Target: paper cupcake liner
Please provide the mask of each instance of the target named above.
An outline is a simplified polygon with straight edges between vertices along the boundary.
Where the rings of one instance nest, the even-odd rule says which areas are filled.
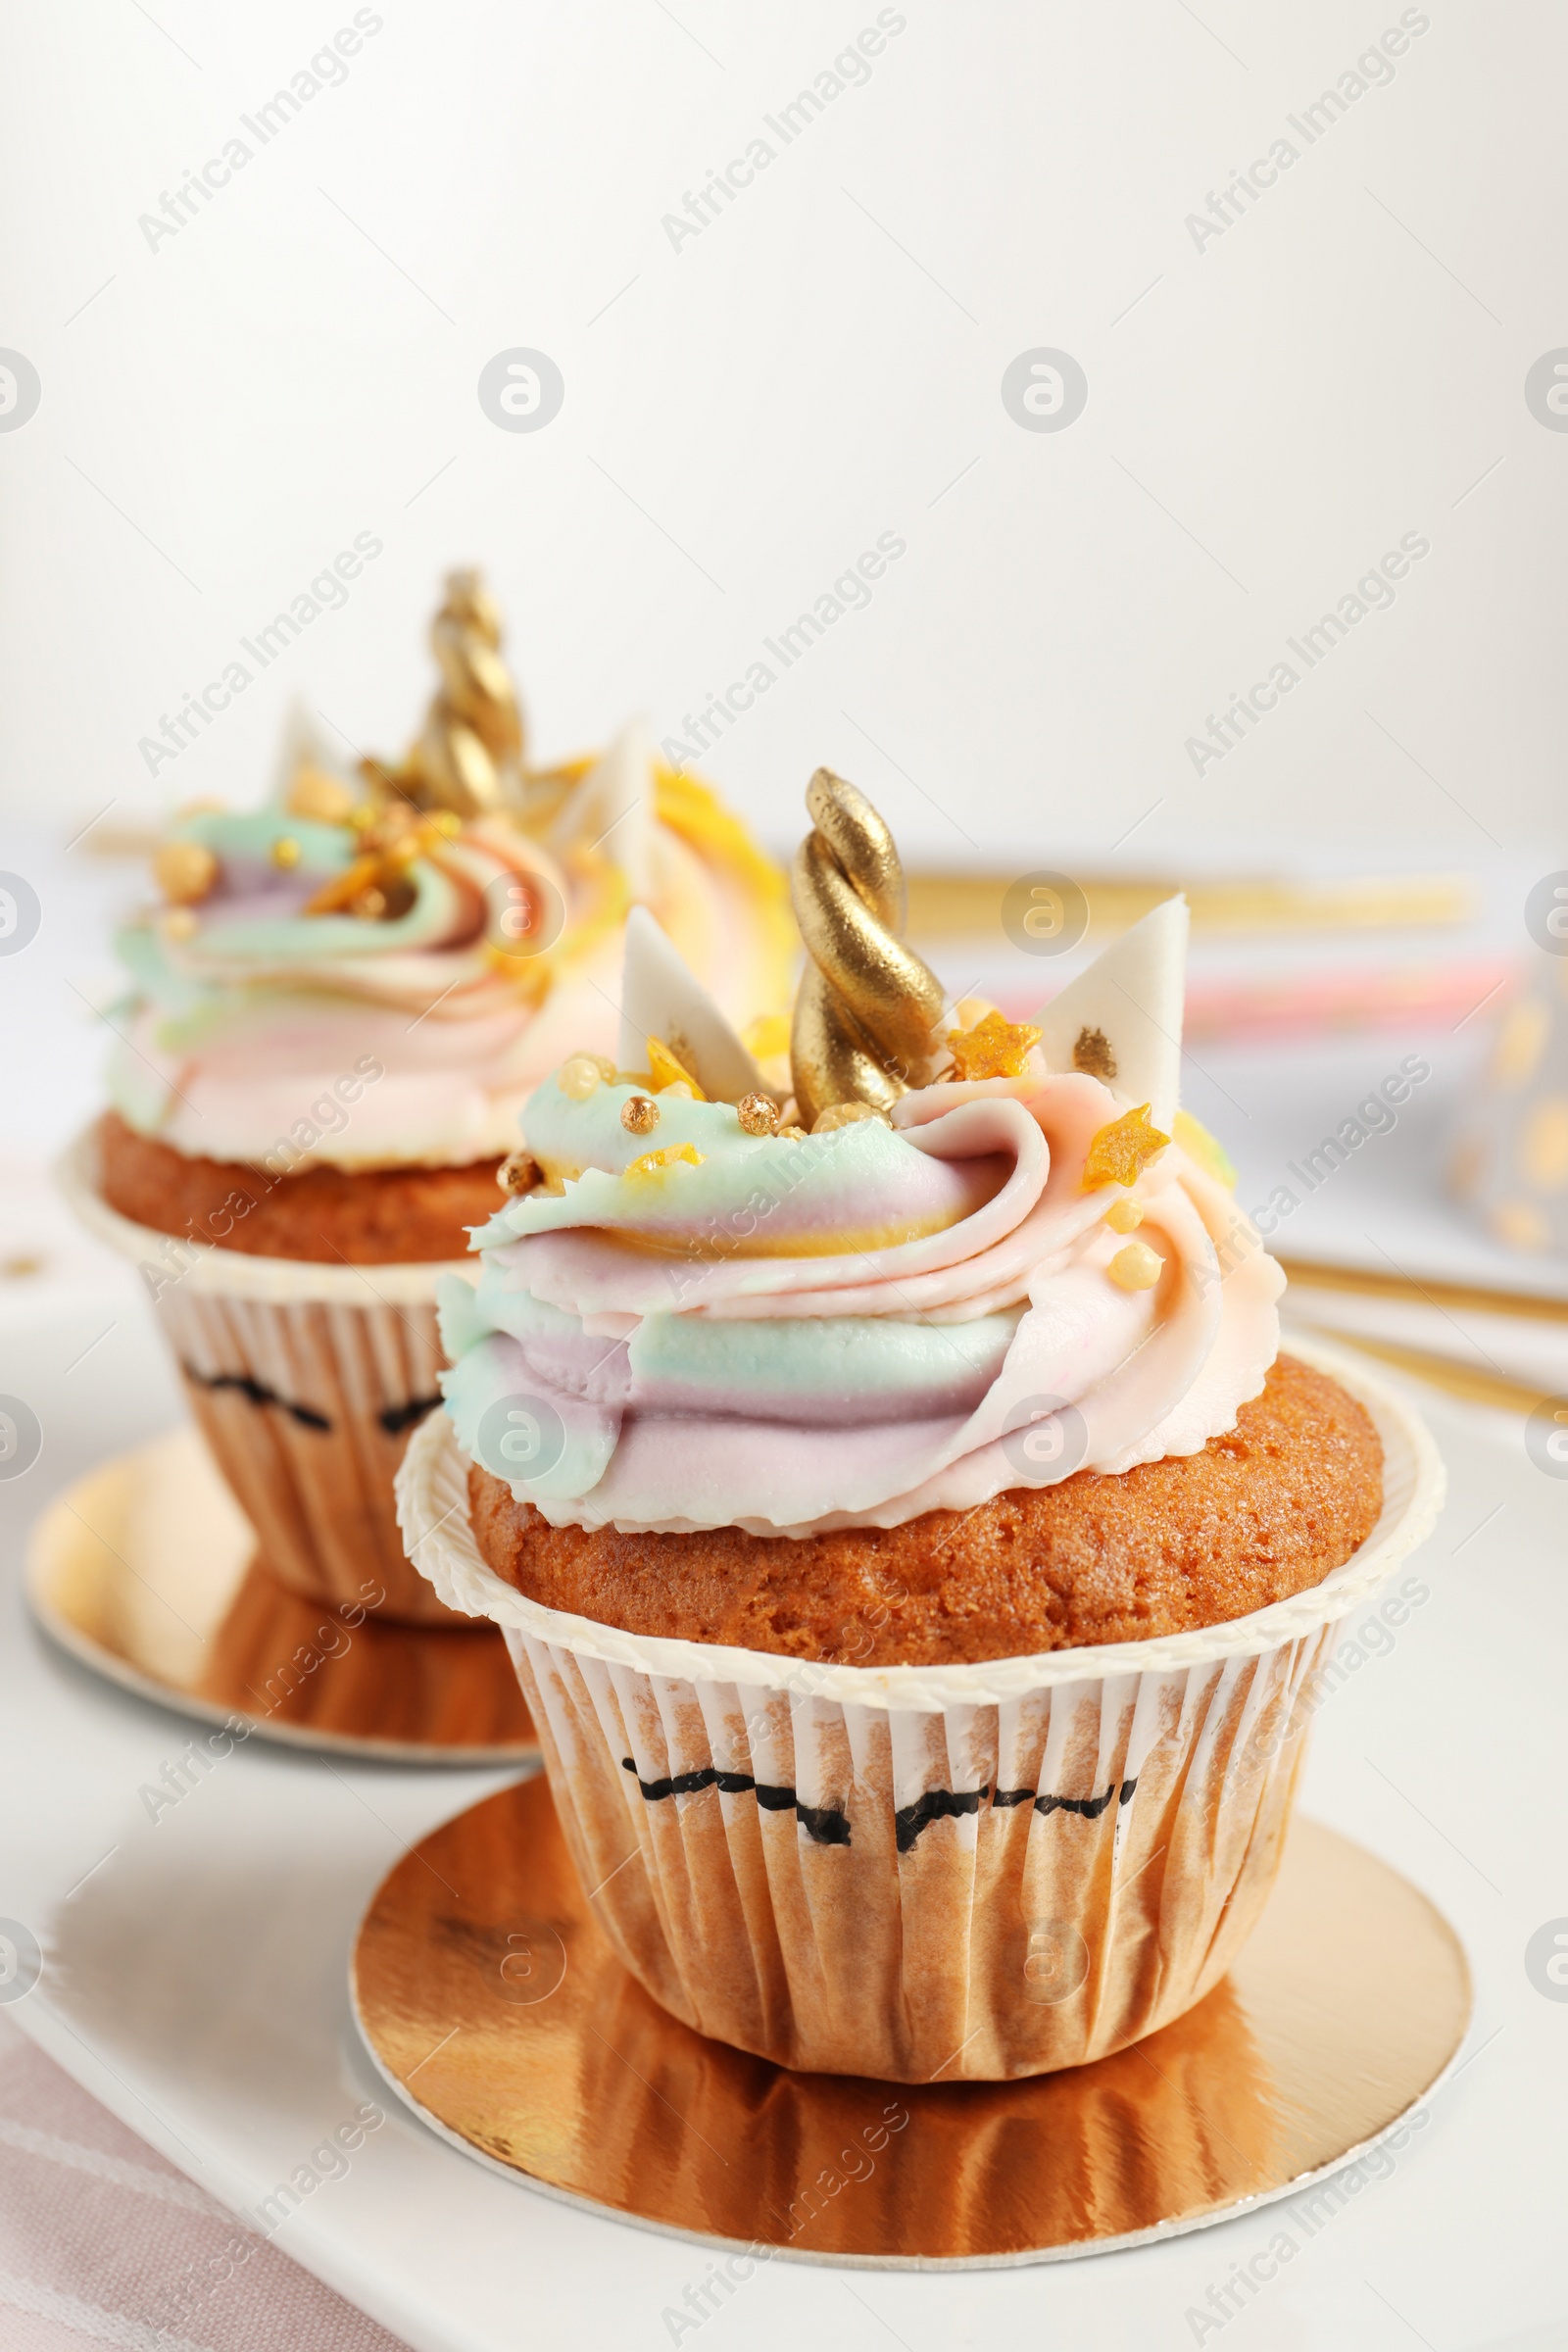
[[[58,1171],[66,1195],[90,1231],[138,1265],[178,1365],[192,1409],[223,1476],[257,1534],[260,1556],[278,1580],[313,1600],[339,1607],[370,1605],[386,1618],[451,1625],[453,1614],[408,1560],[397,1523],[393,1481],[413,1428],[439,1402],[438,1374],[444,1362],[434,1302],[438,1279],[448,1271],[469,1272],[464,1262],[359,1266],[268,1258],[180,1241],[119,1215],[101,1198],[95,1142],[89,1132],[74,1148]]]
[[[501,1625],[539,1733],[556,1803],[585,1888],[619,1956],[662,2005],[701,2032],[791,2067],[912,2082],[1007,2079],[1083,2063],[1142,2037],[1188,2009],[1225,1974],[1272,1887],[1316,1694],[1309,1685],[1340,1617],[1359,1604],[1429,1532],[1443,1500],[1443,1465],[1417,1416],[1352,1361],[1293,1341],[1293,1350],[1337,1377],[1371,1412],[1385,1447],[1385,1506],[1368,1543],[1319,1586],[1248,1617],[1170,1638],[968,1665],[868,1668],[815,1665],[758,1651],[634,1636],[530,1602],[485,1566],[470,1528],[466,1462],[444,1412],[430,1417],[413,1440],[397,1488],[409,1552],[447,1602]]]

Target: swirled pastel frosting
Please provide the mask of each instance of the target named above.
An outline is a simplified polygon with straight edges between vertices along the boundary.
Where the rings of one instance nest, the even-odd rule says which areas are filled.
[[[199,808],[178,820],[170,842],[209,865],[214,878],[198,903],[153,910],[126,925],[116,943],[134,985],[115,1013],[110,1097],[126,1123],[189,1155],[252,1162],[291,1141],[295,1167],[321,1162],[345,1168],[462,1165],[514,1148],[522,1102],[572,1049],[615,1054],[622,926],[633,899],[645,903],[736,1023],[776,1010],[784,1000],[793,946],[781,876],[705,786],[650,760],[636,871],[622,847],[635,826],[610,827],[590,791],[574,834],[569,811],[541,840],[505,815],[421,822],[415,855],[398,868],[398,898],[378,917],[311,903],[347,894],[365,844],[351,823],[310,821],[281,802],[245,814]],[[334,1083],[369,1059],[380,1070],[347,1118],[334,1101]],[[518,954],[514,909],[521,905],[540,920],[538,954]],[[593,773],[586,762],[563,773],[567,791]]]
[[[1086,1182],[1092,1142],[1126,1110],[1097,1077],[1072,1072],[933,1085],[905,1096],[892,1112],[804,1138],[748,1134],[731,1105],[660,1094],[657,1129],[630,1135],[619,1116],[634,1089],[610,1084],[572,1101],[552,1078],[529,1100],[523,1124],[545,1185],[512,1201],[480,1232],[477,1290],[449,1277],[443,1298],[448,1407],[466,1452],[498,1470],[492,1432],[510,1416],[531,1433],[509,1484],[554,1524],[676,1532],[730,1525],[760,1535],[803,1536],[849,1525],[894,1526],[933,1509],[968,1510],[1004,1489],[1200,1451],[1260,1389],[1277,1349],[1281,1272],[1240,1217],[1230,1192],[1173,1142],[1126,1185]],[[1142,1288],[1123,1275],[1131,1202],[1137,1205]]]

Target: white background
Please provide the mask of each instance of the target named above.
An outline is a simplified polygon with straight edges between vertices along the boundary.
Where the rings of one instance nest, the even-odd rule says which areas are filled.
[[[112,801],[111,826],[204,791],[249,799],[268,779],[286,702],[301,694],[356,746],[401,749],[429,690],[423,630],[446,565],[480,561],[500,593],[540,756],[590,746],[636,709],[666,734],[887,530],[909,553],[701,762],[781,847],[797,838],[804,779],[824,759],[864,783],[920,862],[1104,858],[1118,841],[1146,866],[1272,857],[1429,865],[1559,843],[1568,442],[1526,411],[1525,370],[1568,336],[1568,220],[1559,195],[1566,20],[1544,0],[1425,9],[1431,27],[1240,222],[1197,252],[1185,220],[1400,17],[1389,0],[1201,0],[951,6],[901,0],[907,26],[720,219],[675,251],[661,221],[876,18],[874,4],[527,0],[423,8],[381,0],[382,30],[180,233],[150,247],[138,222],[353,17],[346,0],[240,11],[190,0],[74,0],[70,10],[10,7],[0,157],[9,236],[0,334],[40,371],[39,412],[0,443],[4,511],[0,809],[71,830]],[[1245,743],[1198,778],[1183,743],[1409,530],[1433,553]],[[386,552],[177,761],[150,777],[137,744],[363,530]],[[1039,344],[1069,350],[1088,372],[1089,408],[1062,433],[1021,431],[999,396],[1006,363]],[[503,433],[477,404],[483,364],[515,345],[543,348],[564,372],[565,406],[543,432]]]

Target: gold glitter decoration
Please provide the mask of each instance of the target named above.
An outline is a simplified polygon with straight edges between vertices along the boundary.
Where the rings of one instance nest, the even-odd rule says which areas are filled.
[[[414,906],[417,891],[407,870],[447,836],[439,817],[418,815],[405,801],[391,800],[377,807],[368,824],[361,821],[358,808],[353,821],[360,838],[359,853],[347,867],[321,885],[307,902],[302,911],[308,916],[347,912],[362,920],[396,919]]]
[[[767,1097],[754,1092],[741,1098],[736,1107],[740,1125],[745,1132],[756,1137],[774,1137],[779,1131],[780,1115],[778,1106]]]
[[[647,1178],[677,1164],[703,1165],[704,1157],[689,1142],[677,1146],[667,1147],[645,1153],[630,1163],[624,1173],[629,1177]]]
[[[354,792],[342,781],[306,761],[296,772],[285,803],[290,813],[308,820],[329,825],[344,825],[349,823],[358,805]]]
[[[220,861],[210,849],[195,841],[175,840],[161,845],[153,859],[154,877],[166,900],[174,905],[197,904],[210,893],[218,877]]]
[[[1042,1032],[1029,1024],[1009,1024],[999,1011],[991,1011],[968,1030],[952,1033],[948,1040],[955,1077],[962,1081],[1019,1077],[1024,1074],[1030,1050],[1038,1043]]]
[[[693,1100],[704,1101],[708,1099],[688,1068],[684,1066],[673,1051],[657,1037],[650,1037],[647,1041],[651,1084],[657,1093],[684,1084]]]
[[[645,1095],[633,1095],[622,1106],[620,1116],[621,1125],[629,1133],[640,1135],[650,1133],[658,1125],[661,1115],[659,1105],[652,1098]]]
[[[571,1056],[562,1065],[557,1075],[558,1089],[571,1101],[586,1101],[596,1092],[603,1081],[603,1073],[597,1058],[582,1053]]]
[[[812,1124],[811,1133],[817,1135],[834,1132],[846,1126],[871,1121],[891,1126],[891,1121],[887,1112],[861,1102],[847,1102],[830,1104],[819,1112]]]
[[[281,870],[291,870],[300,862],[301,849],[298,839],[289,835],[280,835],[271,843],[270,856],[272,863]]]
[[[538,1163],[528,1152],[519,1150],[513,1152],[502,1161],[497,1171],[497,1181],[501,1190],[509,1196],[526,1194],[540,1181],[541,1171]]]
[[[1110,1280],[1131,1293],[1153,1288],[1158,1283],[1165,1263],[1156,1252],[1146,1244],[1136,1242],[1129,1244],[1114,1255],[1106,1269]]]
[[[1113,1231],[1123,1234],[1133,1231],[1142,1223],[1145,1213],[1141,1204],[1130,1196],[1113,1200],[1105,1213],[1105,1222]]]
[[[791,882],[794,910],[809,959],[797,996],[791,1045],[794,1088],[802,1120],[810,1123],[827,1105],[858,1100],[884,1111],[928,1072],[945,995],[934,974],[902,939],[907,902],[903,870],[891,833],[873,807],[857,788],[824,767],[813,774],[805,797],[813,827],[797,853]]]
[[[1100,1129],[1092,1139],[1086,1160],[1083,1187],[1088,1191],[1108,1183],[1130,1186],[1136,1182],[1144,1167],[1172,1140],[1152,1125],[1149,1104],[1144,1104]]]
[[[442,680],[429,708],[424,727],[398,769],[366,762],[371,779],[425,810],[448,811],[469,820],[517,805],[521,794],[522,722],[516,693],[499,650],[502,634],[501,616],[477,570],[455,570],[447,576],[445,599],[432,624],[430,640]]]
[[[1073,1046],[1072,1060],[1075,1070],[1108,1083],[1117,1076],[1117,1063],[1108,1040],[1100,1028],[1086,1026],[1079,1034]]]

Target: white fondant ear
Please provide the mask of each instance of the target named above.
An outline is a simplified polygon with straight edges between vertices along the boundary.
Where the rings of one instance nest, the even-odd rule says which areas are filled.
[[[705,988],[697,980],[662,928],[644,906],[631,908],[625,934],[618,1064],[624,1070],[648,1068],[647,1039],[657,1037],[671,1051],[710,1099],[734,1102],[749,1092],[768,1092],[756,1064]]]
[[[634,896],[647,895],[651,885],[651,851],[654,819],[655,764],[647,726],[640,720],[625,726],[570,793],[551,829],[546,845],[560,858],[575,847],[602,843],[606,852],[626,874]]]
[[[1178,896],[1162,904],[1103,950],[1095,961],[1031,1019],[1041,1030],[1041,1048],[1051,1072],[1082,1069],[1104,1079],[1114,1095],[1131,1105],[1149,1102],[1153,1125],[1168,1135],[1180,1097],[1180,1065],[1189,920],[1186,898]]]
[[[273,801],[284,804],[301,765],[310,765],[353,787],[356,780],[355,763],[348,747],[322,727],[302,698],[296,696],[287,710],[271,793]]]

